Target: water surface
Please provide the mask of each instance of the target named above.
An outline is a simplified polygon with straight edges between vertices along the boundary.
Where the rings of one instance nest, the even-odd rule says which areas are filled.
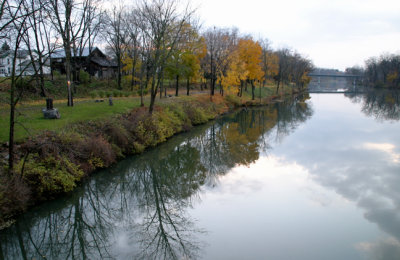
[[[129,158],[110,169],[102,171],[70,196],[40,206],[21,217],[15,225],[0,233],[0,257],[7,259],[64,259],[69,258],[86,259],[337,259],[400,259],[400,181],[399,94],[395,92],[369,92],[361,95],[351,94],[316,94],[268,107],[238,111],[187,133],[176,136],[164,144],[142,155]]]

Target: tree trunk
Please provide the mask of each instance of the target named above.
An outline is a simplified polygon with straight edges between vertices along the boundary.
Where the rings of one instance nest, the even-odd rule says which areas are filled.
[[[255,87],[254,80],[251,80],[250,83],[251,83],[252,93],[252,100],[255,100]]]
[[[15,73],[13,73],[11,85],[10,96],[10,118],[9,139],[9,156],[8,163],[9,169],[8,167],[9,177],[12,174],[14,166],[14,137],[15,117],[15,87],[16,83],[15,78]]]
[[[121,68],[122,64],[121,63],[121,59],[120,54],[117,54],[117,60],[118,58],[117,62],[118,66],[117,71],[118,75],[117,76],[117,88],[120,90],[122,90],[121,79],[122,77],[121,72]]]
[[[136,84],[135,79],[135,75],[136,73],[135,68],[135,64],[133,64],[132,73],[131,88],[131,90],[132,92],[135,86],[135,82]]]
[[[164,88],[163,83],[163,78],[162,76],[160,84],[160,88],[159,93],[160,91],[159,95],[160,93],[160,99],[162,99],[163,89]]]
[[[189,96],[190,86],[190,80],[188,76],[186,84],[187,83],[186,85],[187,89],[187,96]]]
[[[215,81],[214,76],[211,80],[211,95],[214,96],[215,87],[216,79]]]
[[[278,80],[277,83],[276,94],[278,94],[280,84],[280,80]]]
[[[73,82],[71,80],[71,50],[70,45],[69,47],[67,43],[65,48],[66,56],[66,65],[65,63],[66,71],[67,88],[68,92],[68,106],[73,106],[73,100],[71,88],[71,84],[73,84]]]
[[[179,88],[179,75],[176,75],[176,92],[175,96],[178,96]]]

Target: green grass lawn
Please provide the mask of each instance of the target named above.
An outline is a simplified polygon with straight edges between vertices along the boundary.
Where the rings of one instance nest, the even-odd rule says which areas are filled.
[[[15,137],[17,141],[21,140],[31,135],[37,134],[45,130],[56,130],[64,128],[65,126],[69,124],[87,120],[99,120],[115,115],[125,113],[140,105],[140,98],[136,97],[132,97],[128,98],[114,98],[113,101],[114,105],[109,107],[108,99],[104,99],[104,102],[95,103],[94,100],[88,100],[76,101],[73,107],[68,107],[65,102],[61,102],[55,101],[54,107],[58,108],[61,115],[60,119],[54,120],[44,119],[42,109],[45,105],[45,101],[41,102],[44,104],[34,104],[30,103],[26,104],[22,104],[18,106],[17,111]],[[2,105],[0,115],[0,142],[7,142],[9,135],[9,108]]]
[[[140,97],[129,97],[125,98],[113,98],[114,106],[109,106],[108,102],[108,98],[104,98],[104,102],[95,103],[93,99],[86,99],[76,100],[73,107],[68,107],[65,100],[55,100],[54,105],[59,111],[61,115],[61,119],[54,120],[44,119],[42,109],[45,105],[45,101],[32,101],[19,104],[17,108],[16,118],[15,135],[16,141],[21,141],[30,136],[35,135],[45,130],[59,130],[64,128],[70,124],[90,120],[99,120],[110,117],[114,115],[123,114],[140,105]],[[0,107],[0,143],[8,142],[9,134],[9,107],[3,103]],[[275,94],[275,86],[267,86],[261,89],[261,99]],[[248,91],[243,91],[243,98],[251,101],[251,86],[248,86]],[[162,99],[161,103],[157,96],[156,104],[160,104],[174,102],[175,98]],[[256,86],[255,95],[256,101],[260,96],[260,88]],[[148,95],[145,99],[145,105],[150,104]],[[179,99],[186,100],[182,91]],[[285,92],[286,88],[281,88],[279,92]],[[204,94],[209,90],[204,91]],[[190,102],[190,97],[187,101]]]

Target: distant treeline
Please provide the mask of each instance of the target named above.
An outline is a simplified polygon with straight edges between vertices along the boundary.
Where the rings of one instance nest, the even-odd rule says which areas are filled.
[[[371,57],[365,61],[365,68],[357,66],[352,67],[346,69],[346,73],[354,75],[358,75],[362,76],[361,83],[367,86],[376,87],[381,87],[400,88],[400,55],[390,54],[383,54],[378,57]]]

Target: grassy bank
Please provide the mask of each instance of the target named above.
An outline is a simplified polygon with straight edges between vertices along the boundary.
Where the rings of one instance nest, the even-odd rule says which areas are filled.
[[[194,126],[211,120],[237,106],[246,105],[264,104],[282,97],[270,95],[251,101],[250,97],[246,95],[240,98],[234,95],[227,95],[223,97],[218,94],[212,97],[207,94],[197,94],[192,96],[187,96],[166,98],[158,102],[154,112],[150,115],[147,107],[139,107],[139,98],[124,98],[116,99],[112,107],[106,103],[97,103],[93,101],[81,100],[73,108],[63,107],[62,103],[56,104],[62,115],[62,120],[43,120],[40,111],[42,105],[34,104],[21,106],[20,110],[25,109],[27,118],[24,122],[25,126],[29,126],[29,134],[25,131],[18,130],[19,145],[17,147],[15,172],[14,176],[7,176],[5,166],[0,167],[0,221],[6,220],[30,206],[38,202],[50,199],[72,191],[79,182],[97,169],[108,167],[127,155],[141,153],[147,148],[153,147],[180,132],[189,130]]]

